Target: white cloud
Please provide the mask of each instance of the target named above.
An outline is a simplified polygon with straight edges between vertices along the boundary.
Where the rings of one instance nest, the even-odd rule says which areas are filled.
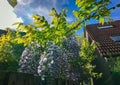
[[[50,10],[45,7],[38,6],[40,7],[37,8],[32,10],[36,11],[35,12],[40,14],[41,15],[48,15],[50,11]]]
[[[40,8],[36,9],[38,14],[40,14],[40,15],[45,17],[47,19],[50,24],[51,22],[52,17],[50,15],[49,17],[50,10],[44,7],[38,7]]]
[[[27,5],[33,2],[33,0],[17,0],[18,2],[18,4],[25,5]]]
[[[53,18],[48,16],[50,12],[51,8],[55,7],[58,11],[59,12],[62,8],[63,7],[70,2],[68,1],[70,0],[18,0],[18,3],[14,9],[14,10],[17,15],[17,16],[22,18],[25,24],[30,24],[32,20],[31,17],[32,14],[38,14],[42,16],[46,16],[44,17],[49,21],[47,22],[51,22],[51,18]],[[71,22],[73,20],[69,19],[67,20]]]
[[[14,9],[10,6],[12,5],[8,5],[10,4],[6,1],[8,0],[0,0],[0,29],[6,29],[4,28],[9,27],[13,28],[12,24],[15,22],[22,22],[22,19],[21,18],[17,18],[17,17],[13,11]]]
[[[74,18],[70,17],[68,17],[66,18],[69,23],[73,22],[74,20],[75,22]]]

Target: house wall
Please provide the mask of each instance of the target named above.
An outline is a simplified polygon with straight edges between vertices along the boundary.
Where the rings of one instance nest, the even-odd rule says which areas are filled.
[[[105,58],[100,56],[97,50],[96,49],[95,53],[97,56],[98,57],[94,60],[93,64],[97,67],[95,67],[94,71],[98,73],[102,73],[102,77],[97,79],[95,77],[94,81],[94,85],[114,85],[111,79],[108,83],[107,81],[109,77],[110,79],[110,72],[108,67],[109,67],[105,59]],[[88,33],[86,29],[84,31],[84,35],[87,41],[89,41],[91,43],[93,39],[91,38],[89,33]]]
[[[102,77],[97,79],[95,77],[94,81],[94,85],[114,85],[114,82],[111,80],[113,79],[107,79],[110,78],[111,74],[109,69],[108,66],[109,68],[108,64],[104,58],[100,56],[99,56],[94,60],[93,64],[97,67],[95,67],[94,71],[98,73],[102,73]],[[109,80],[109,82],[107,81]]]

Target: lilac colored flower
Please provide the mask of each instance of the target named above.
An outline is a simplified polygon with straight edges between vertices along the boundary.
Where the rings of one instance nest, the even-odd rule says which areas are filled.
[[[72,36],[72,37],[65,39],[64,40],[62,44],[61,43],[61,47],[52,42],[48,42],[46,45],[46,47],[43,53],[40,49],[39,51],[40,45],[37,43],[32,43],[28,45],[23,52],[23,53],[19,62],[20,67],[19,70],[21,72],[36,74],[38,74],[40,76],[45,77],[49,75],[50,77],[59,78],[67,78],[72,80],[76,80],[80,77],[80,73],[78,72],[76,72],[76,70],[80,70],[75,67],[69,64],[71,63],[75,63],[76,60],[79,55],[80,46],[79,48],[78,43],[75,37],[76,36]]]

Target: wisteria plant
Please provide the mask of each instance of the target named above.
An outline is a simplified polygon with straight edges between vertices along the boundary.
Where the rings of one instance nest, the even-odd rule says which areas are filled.
[[[94,50],[95,50],[94,44],[88,44],[88,42],[86,41],[84,41],[80,52],[80,46],[79,46],[75,36],[73,36],[66,39],[64,39],[63,43],[59,46],[52,42],[48,42],[44,51],[43,53],[40,48],[41,45],[37,43],[32,43],[26,47],[23,53],[19,62],[20,67],[18,71],[21,72],[30,73],[35,75],[40,76],[44,79],[44,78],[49,77],[54,78],[69,79],[76,82],[78,84],[81,82],[86,82],[90,81],[90,78],[98,76],[98,74],[94,72],[93,71],[94,67],[91,63],[95,58],[94,54]],[[92,50],[89,50],[90,49]],[[89,81],[86,81],[87,80]]]
[[[94,49],[94,44],[87,44],[87,40],[83,42],[82,46],[79,46],[77,41],[74,35],[76,31],[77,30],[85,26],[88,21],[90,21],[90,19],[94,19],[100,21],[100,23],[104,24],[104,20],[109,20],[110,10],[113,8],[108,8],[110,3],[111,3],[110,0],[76,0],[76,4],[78,7],[78,9],[73,11],[75,18],[76,16],[76,21],[69,23],[66,19],[66,14],[67,10],[65,9],[64,9],[60,12],[56,12],[58,11],[54,8],[52,9],[49,15],[53,17],[52,18],[51,24],[46,20],[44,16],[42,16],[35,14],[31,17],[34,19],[32,24],[27,25],[23,25],[25,24],[18,22],[13,24],[17,26],[16,28],[15,37],[11,39],[10,33],[6,37],[5,35],[0,38],[2,39],[3,37],[2,43],[0,41],[0,44],[5,44],[4,43],[4,41],[7,41],[4,37],[9,38],[7,39],[11,41],[18,44],[24,44],[25,48],[20,59],[19,63],[20,67],[17,71],[28,73],[30,73],[44,77],[50,76],[52,77],[56,77],[70,79],[74,81],[78,81],[86,82],[90,80],[93,76],[96,76],[96,73],[93,72],[94,67],[91,63],[94,59],[94,53],[95,47]],[[0,59],[4,58],[2,54],[2,51],[4,47],[6,47],[5,48],[4,52],[8,52],[11,56],[11,48],[10,42],[5,42],[6,43],[4,46],[0,46],[0,55],[1,53]],[[22,35],[21,32],[25,32]]]

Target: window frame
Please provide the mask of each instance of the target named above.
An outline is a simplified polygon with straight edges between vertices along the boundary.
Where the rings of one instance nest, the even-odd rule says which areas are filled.
[[[106,25],[102,26],[99,26],[96,28],[100,29],[104,29],[113,28],[115,26],[111,25]]]
[[[110,36],[111,39],[115,42],[116,42],[120,43],[120,35],[116,35],[114,36]]]

